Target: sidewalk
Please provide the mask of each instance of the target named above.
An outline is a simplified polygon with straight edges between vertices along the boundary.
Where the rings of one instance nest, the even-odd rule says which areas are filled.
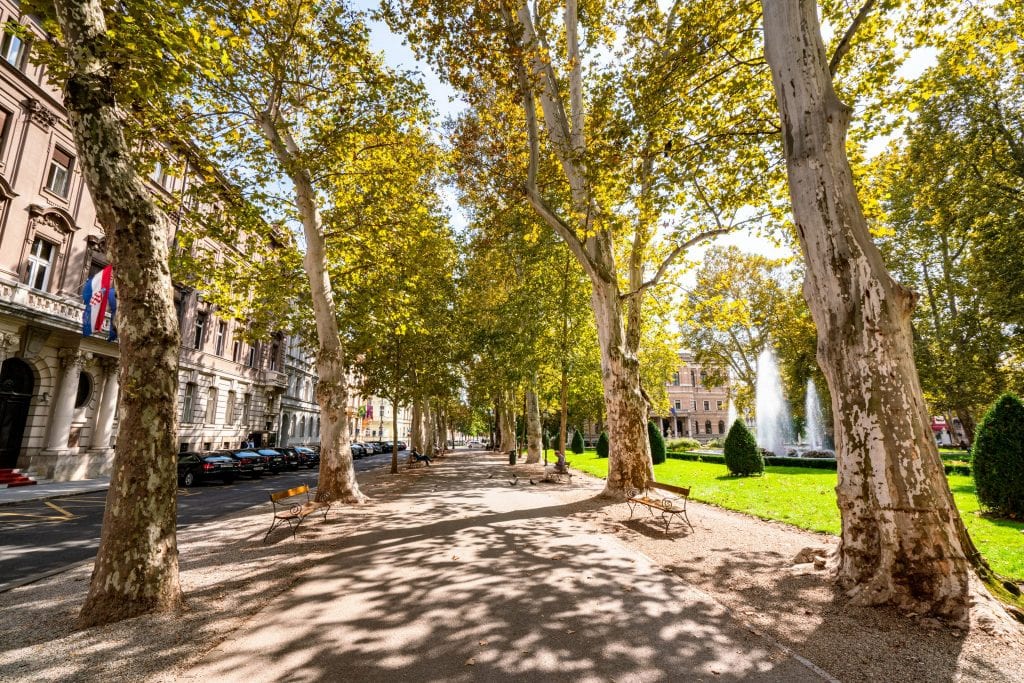
[[[0,507],[31,501],[52,499],[100,491],[104,491],[109,488],[110,476],[105,476],[87,480],[61,482],[45,479],[39,479],[36,485],[7,488],[0,488]]]
[[[772,642],[757,636],[716,600],[664,571],[608,534],[598,534],[568,516],[564,503],[535,487],[509,485],[505,469],[490,455],[473,459],[449,457],[387,509],[380,510],[351,533],[343,549],[313,566],[302,578],[180,676],[179,680],[278,681],[472,681],[476,680],[615,681],[710,680],[820,681],[823,677]]]

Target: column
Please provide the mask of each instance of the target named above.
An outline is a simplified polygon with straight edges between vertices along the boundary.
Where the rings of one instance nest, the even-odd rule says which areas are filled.
[[[118,359],[114,358],[100,358],[99,365],[104,370],[105,380],[100,401],[95,417],[91,450],[104,451],[109,449],[113,429],[113,425],[119,393]]]
[[[57,392],[51,417],[46,443],[46,450],[53,451],[63,451],[67,449],[81,369],[85,362],[91,358],[91,354],[85,354],[76,349],[65,348],[59,351],[60,364],[64,371]]]

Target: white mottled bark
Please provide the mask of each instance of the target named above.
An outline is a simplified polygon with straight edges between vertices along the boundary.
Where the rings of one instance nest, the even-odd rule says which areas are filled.
[[[540,462],[543,445],[543,439],[538,396],[531,388],[526,393],[525,405],[527,429],[527,463],[536,463]]]
[[[815,0],[764,0],[765,44],[781,116],[793,214],[806,265],[804,292],[818,329],[818,356],[832,395],[838,463],[838,497],[843,525],[837,576],[857,602],[864,604],[893,604],[907,610],[964,619],[967,609],[970,542],[950,493],[936,448],[914,363],[910,324],[914,296],[891,278],[870,235],[855,188],[845,146],[850,110],[835,95],[820,31]]]
[[[321,451],[317,500],[359,503],[366,499],[358,487],[345,419],[345,410],[348,393],[344,350],[338,329],[333,291],[327,265],[326,245],[315,191],[309,169],[302,165],[303,154],[289,132],[286,123],[266,112],[254,112],[261,131],[281,165],[293,183],[296,204],[306,243],[304,266],[311,288],[311,299],[318,337],[317,366],[318,379],[316,394],[321,416]]]
[[[103,4],[97,0],[55,0],[54,5],[62,32],[70,74],[65,87],[65,101],[85,180],[106,233],[119,303],[116,320],[120,349],[120,420],[113,469],[105,507],[102,532],[89,590],[78,619],[79,626],[89,627],[152,612],[174,610],[181,604],[176,537],[176,484],[177,419],[176,401],[179,337],[168,264],[170,225],[153,201],[135,169],[134,156],[125,139],[114,96],[111,64],[106,61],[108,38]]]

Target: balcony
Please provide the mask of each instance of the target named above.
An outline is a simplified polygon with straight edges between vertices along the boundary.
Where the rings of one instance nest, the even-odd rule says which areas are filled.
[[[263,370],[261,373],[260,382],[268,386],[282,389],[286,389],[288,384],[286,374],[282,372],[273,370]]]

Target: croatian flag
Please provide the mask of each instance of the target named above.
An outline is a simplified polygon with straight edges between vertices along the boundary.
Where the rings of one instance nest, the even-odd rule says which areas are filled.
[[[83,335],[88,337],[102,328],[108,309],[112,317],[116,311],[116,299],[113,285],[112,266],[108,266],[85,282],[82,295],[85,305],[83,320]],[[113,342],[117,337],[115,326],[111,324],[108,339]]]

